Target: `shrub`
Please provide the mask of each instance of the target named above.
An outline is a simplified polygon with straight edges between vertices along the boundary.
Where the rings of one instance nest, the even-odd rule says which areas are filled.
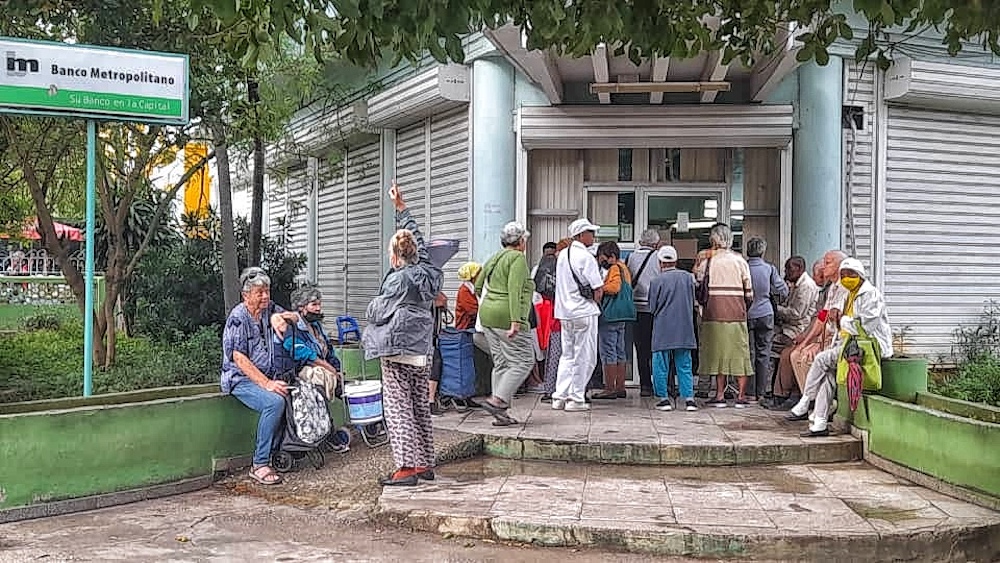
[[[931,391],[946,396],[966,401],[989,404],[995,406],[1000,406],[1000,359],[989,355],[982,355],[977,359],[963,363],[956,374],[939,382],[931,382]]]
[[[58,330],[62,325],[62,320],[60,316],[53,312],[46,311],[24,318],[21,322],[22,328],[27,331],[46,330]]]
[[[82,348],[83,334],[81,322],[65,322],[59,330],[46,329],[22,332],[0,339],[0,403],[77,396],[82,394]],[[215,326],[196,329],[192,335],[175,344],[159,343],[143,337],[132,338],[123,336],[119,338],[117,364],[111,369],[94,371],[94,394],[121,392],[157,387],[218,382],[221,363],[221,339]]]

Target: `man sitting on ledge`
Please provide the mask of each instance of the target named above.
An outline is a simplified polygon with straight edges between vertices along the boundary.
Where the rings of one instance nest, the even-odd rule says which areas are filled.
[[[282,479],[268,464],[283,419],[285,403],[284,397],[288,392],[286,383],[276,377],[294,368],[294,363],[281,347],[280,338],[275,338],[274,334],[283,335],[286,328],[286,321],[296,323],[299,315],[285,311],[270,299],[270,279],[261,268],[253,267],[245,269],[240,278],[242,300],[228,316],[222,337],[223,349],[221,388],[223,393],[230,393],[250,408],[260,413],[250,476],[261,484],[272,485],[280,483]]]

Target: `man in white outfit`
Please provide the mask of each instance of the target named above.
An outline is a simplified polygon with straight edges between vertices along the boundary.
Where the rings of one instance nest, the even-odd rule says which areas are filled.
[[[556,269],[556,287],[554,315],[562,324],[561,340],[562,346],[555,391],[552,395],[552,408],[556,410],[577,411],[587,411],[591,406],[585,402],[586,386],[597,363],[598,318],[601,312],[599,304],[603,296],[603,280],[596,260],[589,250],[595,241],[598,227],[584,217],[570,224],[569,233],[573,240],[570,246],[558,254]],[[585,297],[581,291],[592,293],[592,297]]]
[[[891,357],[893,353],[892,336],[883,296],[879,290],[866,279],[865,269],[858,259],[849,258],[842,261],[839,267],[839,283],[848,295],[839,319],[840,331],[830,348],[817,354],[808,373],[801,400],[792,409],[787,419],[792,421],[810,419],[812,424],[802,437],[817,437],[829,435],[828,422],[831,408],[837,396],[836,372],[842,345],[846,338],[858,333],[856,323],[860,323],[865,332],[879,344],[882,359]],[[815,400],[814,411],[810,418],[808,412],[810,400]]]

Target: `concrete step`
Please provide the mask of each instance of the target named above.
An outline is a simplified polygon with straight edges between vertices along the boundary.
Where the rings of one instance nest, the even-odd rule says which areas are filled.
[[[548,546],[593,546],[659,555],[801,561],[996,561],[1000,556],[1000,514],[914,485],[860,462],[793,466],[689,468],[531,462],[481,458],[440,467],[435,481],[412,487],[385,487],[379,501],[382,518],[424,531]]]
[[[862,459],[862,443],[848,433],[821,438],[802,438],[799,434],[807,429],[807,422],[786,422],[787,412],[769,411],[754,405],[746,409],[701,407],[697,412],[674,411],[664,412],[655,409],[656,400],[638,397],[637,391],[630,391],[630,398],[605,402],[595,401],[589,413],[555,411],[532,394],[516,399],[510,413],[524,425],[495,427],[491,416],[479,409],[463,413],[452,412],[433,420],[435,427],[483,436],[485,454],[508,459],[590,462],[635,465],[673,465],[706,466],[817,463],[841,462]]]

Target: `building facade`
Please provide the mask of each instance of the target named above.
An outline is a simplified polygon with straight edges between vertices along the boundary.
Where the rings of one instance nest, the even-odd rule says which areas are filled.
[[[458,284],[456,270],[466,259],[484,260],[499,247],[498,233],[505,221],[520,220],[532,231],[529,255],[535,261],[544,242],[559,240],[572,220],[583,215],[602,226],[600,237],[632,250],[642,230],[655,228],[679,249],[683,263],[707,245],[708,228],[718,220],[733,225],[738,244],[753,235],[769,241],[768,258],[778,264],[793,253],[814,262],[827,249],[839,247],[862,260],[886,295],[893,326],[908,328],[908,351],[935,357],[950,353],[952,329],[977,317],[987,299],[998,298],[1000,240],[994,241],[994,217],[1000,210],[1000,63],[975,45],[952,59],[933,37],[919,39],[896,51],[892,68],[881,72],[872,61],[854,62],[852,44],[836,46],[828,66],[796,63],[793,36],[784,48],[750,68],[723,64],[720,53],[708,52],[687,60],[656,58],[637,65],[599,45],[590,57],[570,59],[524,48],[520,30],[511,26],[466,38],[466,65],[426,63],[385,78],[381,91],[345,106],[302,110],[289,128],[290,143],[270,148],[268,186],[270,232],[284,234],[290,248],[308,254],[307,279],[320,285],[329,310],[361,319],[387,268],[384,247],[394,225],[384,189],[396,178],[413,213],[429,237],[460,240],[460,251],[445,268],[445,290],[453,300]],[[856,36],[863,37],[867,27],[858,20]]]

